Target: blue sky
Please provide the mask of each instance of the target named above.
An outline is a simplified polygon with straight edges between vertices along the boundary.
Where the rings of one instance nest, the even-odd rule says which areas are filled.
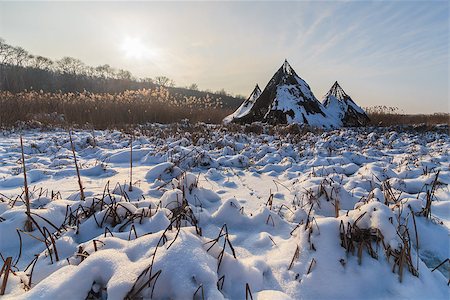
[[[12,45],[19,45],[33,53],[56,59],[66,56],[76,57],[91,65],[109,64],[118,68],[124,68],[141,77],[168,76],[181,86],[196,82],[201,89],[217,90],[223,88],[235,94],[249,95],[256,82],[263,87],[286,57],[301,77],[309,83],[319,101],[336,79],[360,106],[384,105],[395,106],[408,113],[449,112],[449,3],[445,1],[342,1],[286,2],[265,2],[98,2],[0,2],[0,36]],[[140,49],[133,52],[129,47]]]

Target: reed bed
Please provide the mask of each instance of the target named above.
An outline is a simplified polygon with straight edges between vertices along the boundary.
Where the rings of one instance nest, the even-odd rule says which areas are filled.
[[[220,123],[227,114],[231,113],[232,109],[223,108],[222,98],[207,94],[203,97],[187,96],[171,92],[167,88],[161,87],[151,89],[131,90],[116,94],[81,92],[83,93],[55,93],[32,91],[27,91],[19,93],[0,92],[0,127],[11,127],[24,122],[32,123],[36,126],[75,125],[83,126],[88,123],[99,129],[118,127],[123,127],[128,124],[163,123],[173,123],[188,119],[192,122]]]

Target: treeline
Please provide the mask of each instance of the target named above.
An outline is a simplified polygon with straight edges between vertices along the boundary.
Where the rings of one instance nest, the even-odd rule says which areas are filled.
[[[48,58],[38,55],[33,55],[21,47],[17,47],[7,44],[4,40],[0,38],[0,87],[1,91],[20,92],[27,90],[41,90],[45,92],[80,92],[87,91],[101,93],[116,93],[129,89],[133,90],[145,88],[153,88],[157,85],[169,85],[174,83],[166,77],[161,76],[154,80],[149,78],[145,79],[136,79],[129,70],[120,69],[116,69],[106,64],[95,67],[89,66],[77,58],[67,57],[54,61]]]
[[[64,57],[58,60],[53,60],[44,56],[30,54],[27,50],[21,47],[12,46],[6,43],[4,39],[0,38],[0,90],[16,93],[31,90],[47,92],[82,92],[86,91],[94,93],[119,93],[127,90],[150,89],[161,86],[177,93],[187,93],[191,96],[203,97],[207,94],[211,94],[221,98],[224,107],[236,107],[241,99],[233,97],[223,89],[215,92],[209,91],[200,91],[198,85],[194,83],[186,87],[175,87],[175,82],[166,76],[157,76],[153,78],[137,78],[128,70],[114,68],[107,64],[94,67],[87,65],[77,58],[69,57]]]

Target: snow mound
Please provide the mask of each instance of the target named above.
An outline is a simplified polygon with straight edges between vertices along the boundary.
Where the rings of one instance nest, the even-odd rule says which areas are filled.
[[[331,88],[327,94],[323,97],[322,103],[326,110],[327,114],[331,117],[335,119],[339,122],[339,126],[359,126],[364,125],[368,123],[369,119],[367,115],[364,110],[355,103],[350,96],[346,94],[337,81],[336,81]]]
[[[239,119],[239,118],[243,117],[249,113],[261,93],[261,91],[258,85],[258,83],[250,95],[241,105],[235,112],[225,118],[224,119],[222,123],[227,124],[231,122],[235,119]]]
[[[171,162],[164,162],[155,166],[150,170],[147,173],[145,177],[149,182],[152,182],[156,180],[161,180],[166,181],[181,175],[182,171],[179,167],[175,166],[175,164]]]
[[[325,128],[335,128],[340,125],[334,118],[328,116],[325,109],[320,102],[316,99],[309,86],[302,78],[300,78],[286,60],[283,64],[273,76],[265,88],[261,93],[257,93],[253,92],[250,98],[244,101],[240,107],[231,115],[225,118],[224,122],[228,123],[232,121],[242,123],[263,122],[275,124],[289,124],[293,123]],[[255,95],[258,95],[255,100]]]

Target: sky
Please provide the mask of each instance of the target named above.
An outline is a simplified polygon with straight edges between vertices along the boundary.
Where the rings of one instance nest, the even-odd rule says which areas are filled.
[[[196,82],[200,89],[218,90],[223,89],[234,94],[248,96],[257,82],[263,88],[286,58],[295,70],[310,86],[315,96],[320,100],[336,80],[359,105],[365,107],[379,105],[397,107],[405,113],[422,113],[449,112],[449,1],[284,1],[256,2],[235,1],[231,2],[107,2],[0,2],[0,36],[9,44],[23,47],[31,53],[48,57],[55,60],[65,56],[75,57],[92,66],[106,64],[131,71],[137,77],[166,76],[174,80],[177,86],[186,86]]]

